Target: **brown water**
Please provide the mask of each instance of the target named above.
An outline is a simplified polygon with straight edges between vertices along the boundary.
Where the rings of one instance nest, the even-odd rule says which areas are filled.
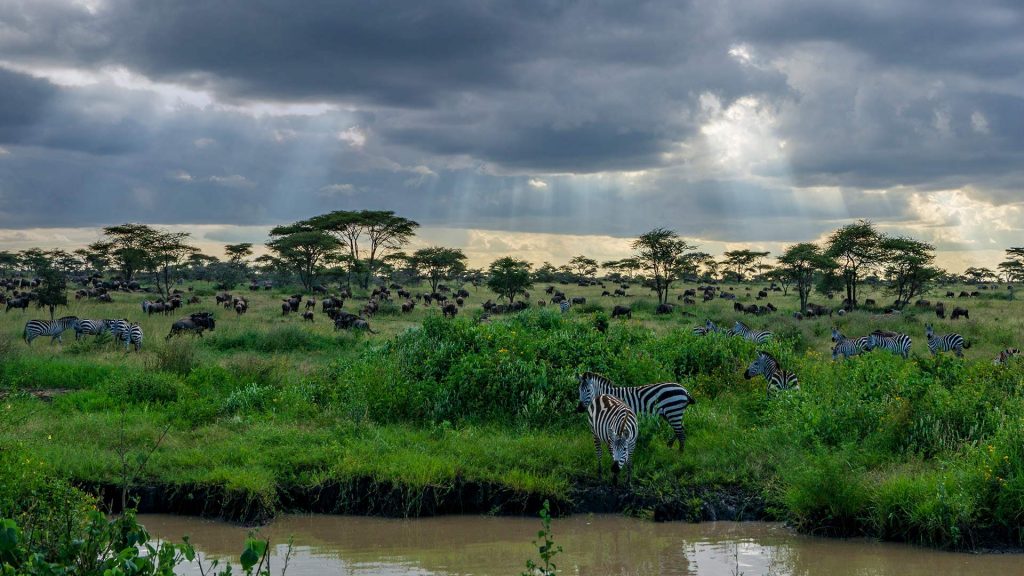
[[[556,559],[561,575],[696,575],[705,576],[758,575],[843,576],[1024,575],[1024,555],[1005,554],[979,555],[948,553],[905,545],[805,537],[774,523],[655,523],[611,515],[577,516],[552,521],[553,538],[565,549]],[[503,575],[522,573],[526,559],[537,555],[531,543],[541,525],[537,519],[460,516],[405,520],[359,517],[286,515],[259,531],[277,545],[272,560],[272,574],[279,575],[287,538],[294,537],[293,555],[286,573],[290,576],[333,574],[356,575]],[[249,529],[225,523],[169,515],[139,515],[140,520],[154,536],[178,541],[185,534],[208,557],[236,560]],[[196,568],[181,573],[199,574]]]

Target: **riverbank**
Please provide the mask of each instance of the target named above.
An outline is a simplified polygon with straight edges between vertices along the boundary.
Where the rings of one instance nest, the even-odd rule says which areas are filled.
[[[1,358],[0,445],[26,455],[18,467],[40,467],[79,486],[101,487],[108,499],[127,471],[150,509],[259,522],[288,510],[407,516],[454,513],[534,515],[545,498],[558,512],[613,511],[649,519],[767,518],[785,520],[802,531],[823,535],[853,535],[954,549],[1021,546],[1024,488],[1024,365],[993,366],[990,360],[914,355],[906,360],[881,351],[835,363],[821,353],[818,339],[828,342],[827,320],[804,323],[775,317],[777,341],[764,347],[800,377],[801,390],[766,398],[764,380],[741,377],[756,351],[754,344],[722,335],[695,337],[688,322],[658,316],[636,303],[634,320],[607,322],[600,310],[537,310],[478,323],[473,318],[444,319],[428,312],[415,327],[399,316],[378,315],[374,324],[391,336],[347,334],[303,328],[266,316],[232,318],[202,339],[158,341],[131,355],[92,340],[51,348],[12,343]],[[611,489],[607,455],[599,478],[585,416],[577,413],[576,374],[591,369],[622,383],[678,380],[698,399],[686,412],[687,444],[684,454],[665,446],[672,430],[659,419],[643,419],[629,488]],[[993,348],[1013,326],[981,319],[969,327]],[[854,335],[878,321],[858,312],[842,320]],[[907,332],[920,321],[909,313],[888,323]]]

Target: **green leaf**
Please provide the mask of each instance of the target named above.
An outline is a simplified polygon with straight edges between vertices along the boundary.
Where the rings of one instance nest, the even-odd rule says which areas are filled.
[[[240,560],[243,570],[248,571],[252,569],[260,559],[260,557],[255,550],[247,545],[247,546],[241,555]]]

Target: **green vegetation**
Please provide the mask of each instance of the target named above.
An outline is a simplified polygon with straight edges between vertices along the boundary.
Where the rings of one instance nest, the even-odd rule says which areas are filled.
[[[126,354],[105,338],[28,349],[16,338],[25,319],[17,311],[0,316],[1,453],[31,455],[27,463],[4,467],[6,479],[37,466],[81,486],[117,486],[121,476],[120,444],[141,455],[171,426],[135,483],[160,487],[177,503],[191,494],[206,501],[198,510],[253,520],[287,508],[416,515],[440,510],[466,486],[483,486],[510,504],[502,510],[535,513],[536,503],[548,497],[558,512],[587,504],[588,492],[602,486],[594,475],[592,446],[583,417],[575,412],[577,372],[594,369],[625,385],[677,379],[699,400],[685,415],[689,441],[683,455],[665,446],[672,431],[659,420],[644,420],[630,490],[642,516],[661,506],[673,507],[672,517],[699,519],[702,501],[719,491],[742,492],[765,502],[767,516],[786,519],[808,532],[863,535],[949,547],[1020,543],[1024,487],[1024,366],[991,366],[996,351],[1020,342],[1019,304],[992,290],[970,301],[972,321],[937,320],[932,312],[912,307],[893,317],[858,310],[840,318],[797,321],[788,315],[799,306],[797,295],[771,294],[781,313],[748,319],[753,327],[770,327],[781,340],[767,347],[801,379],[801,391],[765,401],[765,381],[741,378],[755,350],[753,344],[721,335],[694,337],[690,329],[706,316],[728,327],[737,316],[726,299],[684,308],[698,316],[654,315],[655,299],[600,297],[600,287],[561,286],[571,296],[582,295],[605,311],[618,303],[633,305],[633,320],[611,320],[595,308],[575,307],[565,316],[553,306],[476,323],[473,312],[491,293],[473,291],[463,316],[445,321],[436,308],[417,307],[411,314],[375,316],[378,336],[334,331],[325,318],[312,324],[278,314],[279,292],[251,292],[248,314],[219,313],[216,331],[162,341],[173,317],[141,317],[148,338],[141,354]],[[883,328],[911,333],[916,342],[909,362],[880,351],[834,364],[829,358],[829,328],[833,323],[849,336]],[[955,328],[974,343],[966,360],[928,356],[921,331],[925,320],[937,321],[941,333]],[[114,304],[71,302],[69,312],[84,317],[138,317],[137,304],[119,293]],[[764,285],[729,285],[745,303]],[[7,500],[0,514],[8,516],[19,507]],[[875,297],[869,284],[858,290]]]

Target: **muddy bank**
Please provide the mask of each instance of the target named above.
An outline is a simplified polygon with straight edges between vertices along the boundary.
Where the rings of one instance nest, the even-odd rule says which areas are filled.
[[[265,523],[281,512],[401,517],[416,517],[458,514],[511,515],[535,516],[545,499],[549,499],[553,515],[562,516],[577,513],[623,513],[652,519],[656,521],[774,520],[763,498],[737,487],[708,487],[680,490],[677,494],[655,496],[632,490],[629,486],[579,485],[573,488],[568,498],[556,498],[514,490],[498,484],[473,482],[459,479],[446,486],[412,487],[365,478],[344,482],[331,482],[311,487],[286,486],[278,488],[275,501],[244,491],[232,490],[216,485],[187,485],[153,484],[129,489],[129,501],[136,502],[139,513],[166,513],[213,518],[248,524]],[[98,496],[107,508],[115,512],[120,510],[121,488],[113,483],[79,483],[80,487]]]

